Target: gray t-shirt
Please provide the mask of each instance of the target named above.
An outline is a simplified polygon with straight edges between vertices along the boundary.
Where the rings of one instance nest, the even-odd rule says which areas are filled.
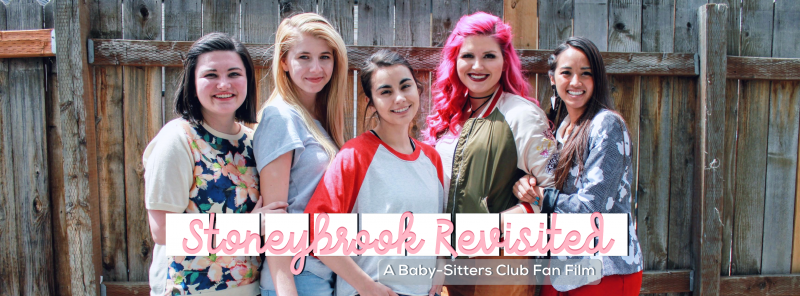
[[[303,213],[320,180],[325,172],[329,163],[329,158],[323,147],[312,135],[304,123],[301,114],[293,107],[280,98],[275,98],[262,112],[261,120],[255,132],[253,144],[257,167],[259,172],[268,164],[280,156],[290,151],[294,151],[290,175],[288,194],[288,213]],[[307,256],[304,269],[324,279],[332,278],[333,272],[315,257]],[[267,263],[263,265],[263,269],[261,273],[261,288],[268,290],[275,290]],[[318,121],[314,120],[319,130],[330,139],[327,133]]]

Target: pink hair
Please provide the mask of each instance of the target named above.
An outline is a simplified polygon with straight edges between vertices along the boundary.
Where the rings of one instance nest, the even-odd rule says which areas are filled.
[[[521,63],[512,43],[511,27],[503,22],[500,18],[484,12],[478,12],[461,18],[448,38],[442,50],[441,61],[436,71],[436,78],[433,84],[433,106],[431,114],[427,118],[427,129],[423,134],[427,143],[432,144],[448,129],[455,134],[469,116],[462,111],[467,99],[465,95],[467,88],[458,77],[456,66],[458,55],[465,38],[470,36],[479,35],[491,36],[500,46],[504,61],[503,70],[500,80],[504,92],[509,92],[523,97],[539,105],[536,99],[528,97],[529,86],[521,70]]]

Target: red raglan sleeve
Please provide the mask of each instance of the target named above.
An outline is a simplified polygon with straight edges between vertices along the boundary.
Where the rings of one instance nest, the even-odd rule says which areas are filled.
[[[371,159],[374,152],[370,154],[369,145],[364,145],[360,137],[349,142],[341,149],[327,169],[304,211],[309,214],[310,224],[311,241],[313,241],[314,225],[314,214],[319,213],[351,213],[353,209]]]

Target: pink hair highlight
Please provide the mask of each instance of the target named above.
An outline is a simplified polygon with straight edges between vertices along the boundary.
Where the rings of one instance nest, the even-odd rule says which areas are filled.
[[[423,134],[426,142],[432,144],[448,129],[453,133],[457,133],[459,129],[468,118],[468,114],[464,114],[463,107],[467,99],[465,95],[467,88],[458,77],[456,66],[458,55],[465,38],[470,36],[479,35],[491,36],[500,45],[504,61],[503,72],[499,82],[503,88],[503,91],[521,96],[539,105],[537,100],[528,96],[529,86],[521,70],[521,62],[513,46],[511,27],[496,16],[483,12],[478,12],[461,18],[448,38],[442,50],[441,61],[436,71],[436,77],[432,87],[433,97],[433,106],[431,114],[427,118],[427,129]]]

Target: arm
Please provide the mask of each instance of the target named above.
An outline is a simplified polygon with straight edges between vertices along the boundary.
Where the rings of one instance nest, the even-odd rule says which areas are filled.
[[[288,199],[288,194],[290,173],[293,150],[285,153],[263,167],[260,173],[260,191],[262,198],[264,204],[281,203],[286,203]],[[276,291],[278,295],[297,295],[294,279],[290,269],[291,265],[291,256],[268,256],[266,259]]]
[[[624,186],[630,182],[630,141],[624,126],[624,122],[615,115],[607,113],[595,117],[592,124],[592,135],[590,133],[589,152],[584,165],[584,169],[578,177],[582,185],[574,194],[565,194],[554,188],[542,188],[541,193],[543,197],[543,212],[584,213],[591,213],[595,212],[608,213],[613,209],[615,203],[623,203],[628,201],[619,201],[620,190],[631,190]]]
[[[171,212],[160,210],[148,210],[149,223],[150,227],[151,235],[155,243],[161,245],[165,245],[166,236],[165,233],[166,228],[165,223],[165,218],[166,214]]]

